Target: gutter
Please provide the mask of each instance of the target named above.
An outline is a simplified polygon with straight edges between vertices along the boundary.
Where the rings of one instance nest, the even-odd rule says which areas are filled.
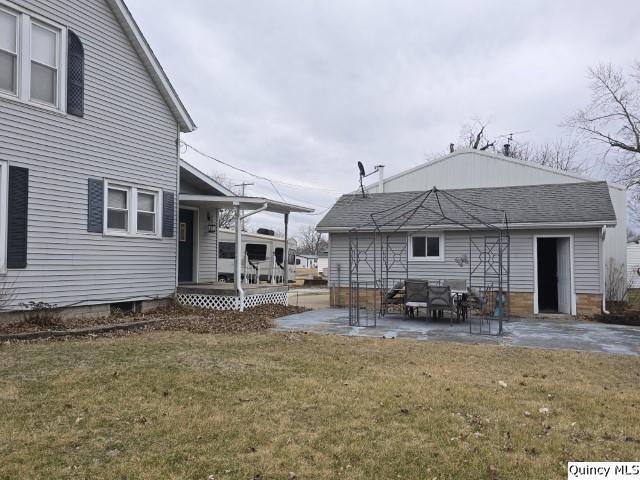
[[[381,229],[382,232],[407,232],[428,230],[437,231],[468,231],[468,229],[476,230],[507,229],[511,230],[528,229],[559,229],[609,227],[613,227],[617,226],[617,222],[613,221],[595,221],[591,222],[537,223],[517,223],[505,225],[501,223],[489,224],[492,228],[485,226],[487,225],[470,224],[463,226],[457,224],[433,225],[413,225],[400,227],[400,228],[392,226]],[[340,232],[349,233],[350,231],[367,232],[372,232],[377,231],[373,225],[368,224],[360,226],[324,226],[320,225],[316,226],[316,231],[324,233]]]

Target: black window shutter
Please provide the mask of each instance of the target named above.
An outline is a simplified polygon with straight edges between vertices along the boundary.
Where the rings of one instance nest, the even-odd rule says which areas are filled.
[[[84,51],[82,43],[77,35],[73,31],[68,31],[67,90],[67,113],[76,116],[83,117],[84,113]]]
[[[28,212],[28,184],[29,172],[26,168],[10,166],[9,171],[8,206],[7,261],[7,267],[11,269],[24,269],[27,265],[27,234]]]
[[[103,233],[104,191],[104,183],[102,179],[88,178],[88,206],[87,229],[88,232],[97,233]]]
[[[162,237],[174,237],[175,208],[175,196],[173,192],[163,192],[162,227]]]

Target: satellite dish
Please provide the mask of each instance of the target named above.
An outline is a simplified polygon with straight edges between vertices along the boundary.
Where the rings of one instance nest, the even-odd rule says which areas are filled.
[[[357,161],[360,174],[361,177],[365,177],[366,176],[365,169],[361,161]]]

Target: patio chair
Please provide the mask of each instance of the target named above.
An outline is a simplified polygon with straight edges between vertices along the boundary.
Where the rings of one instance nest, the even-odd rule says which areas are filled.
[[[413,319],[414,315],[414,309],[424,308],[428,308],[428,293],[429,285],[427,281],[413,280],[405,280],[405,293],[403,315],[405,319],[408,313]]]
[[[454,305],[454,300],[452,295],[450,286],[428,286],[428,304],[427,308],[428,312],[440,312],[449,311],[450,324],[452,324],[454,315],[456,314],[456,309]]]

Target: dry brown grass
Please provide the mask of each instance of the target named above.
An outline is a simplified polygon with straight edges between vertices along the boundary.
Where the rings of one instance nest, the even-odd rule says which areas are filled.
[[[345,337],[259,333],[241,336],[198,335],[180,332],[154,332],[146,335],[95,340],[0,346],[0,478],[206,479],[211,474],[217,479],[287,478],[291,471],[299,478],[344,479],[401,478],[490,478],[565,478],[567,460],[640,460],[640,358],[569,352]],[[549,408],[549,416],[538,413],[541,408]]]

